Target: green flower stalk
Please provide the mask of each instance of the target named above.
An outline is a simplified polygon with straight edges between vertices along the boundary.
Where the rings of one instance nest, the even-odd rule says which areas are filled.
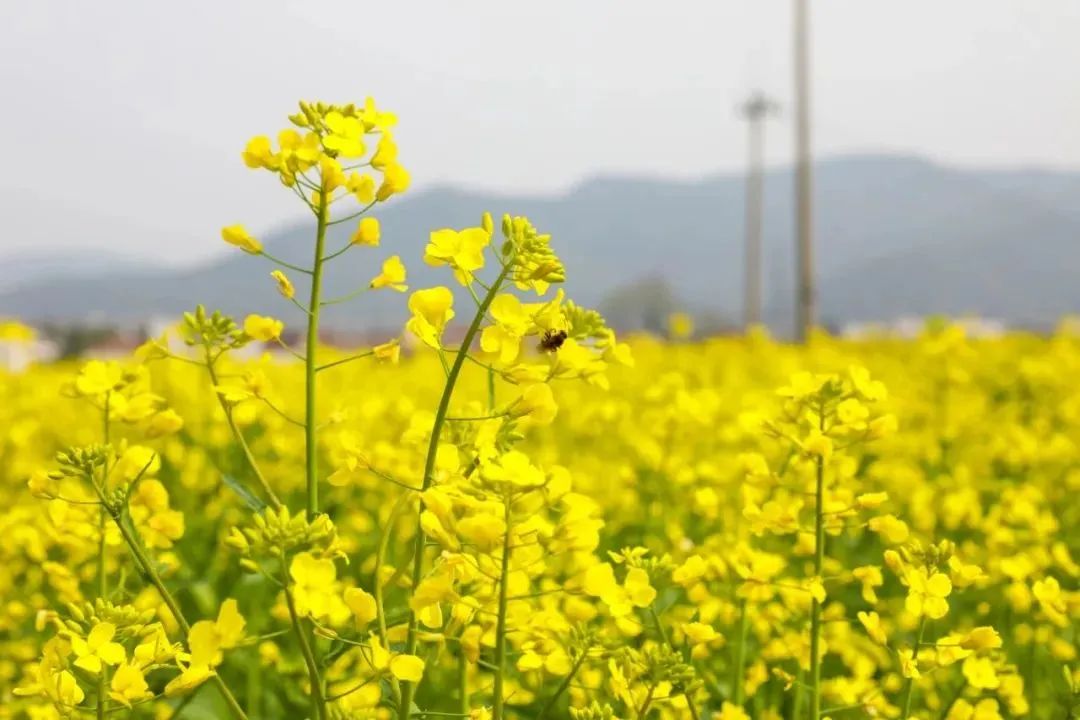
[[[327,222],[328,201],[327,182],[324,177],[316,213],[317,225],[313,265],[311,271],[310,299],[307,311],[307,331],[304,361],[305,367],[305,416],[306,496],[308,517],[312,520],[319,510],[317,424],[317,356],[324,251]]]
[[[301,102],[299,113],[289,117],[293,125],[306,133],[291,129],[279,133],[277,153],[267,136],[253,138],[242,153],[246,166],[276,173],[283,184],[291,189],[316,217],[313,262],[308,269],[276,259],[239,224],[222,229],[223,239],[250,254],[263,256],[277,264],[310,276],[310,293],[306,308],[295,299],[295,288],[282,270],[271,272],[281,294],[304,312],[306,320],[305,352],[301,356],[281,342],[282,322],[251,315],[244,322],[244,334],[227,346],[231,348],[250,339],[279,343],[304,362],[304,421],[294,420],[263,397],[265,404],[304,431],[306,520],[314,523],[319,516],[318,372],[374,353],[363,353],[320,367],[318,362],[320,317],[323,305],[345,301],[370,288],[390,287],[403,290],[404,268],[399,262],[384,265],[384,273],[358,292],[327,302],[322,299],[325,264],[357,245],[379,245],[379,224],[374,218],[361,218],[358,230],[347,245],[330,254],[325,251],[328,227],[362,216],[374,205],[408,189],[409,175],[396,160],[396,148],[388,128],[395,122],[391,114],[377,111],[370,99],[362,108]],[[309,675],[312,714],[321,720],[327,717],[323,668],[314,628],[301,623],[289,586],[289,578],[282,558],[284,587],[291,623]],[[267,498],[276,511],[283,507],[259,470],[227,407],[226,418]],[[331,221],[330,204],[351,195],[361,206],[357,212]],[[341,161],[360,160],[368,155],[366,140],[369,134],[381,135],[377,151],[366,160],[346,168]],[[383,183],[377,189],[372,178],[354,171],[365,166],[383,171]],[[208,350],[207,365],[215,382],[213,359]],[[318,173],[315,180],[307,173]]]
[[[499,587],[496,633],[495,662],[495,677],[493,691],[493,703],[492,714],[493,720],[504,720],[504,686],[505,682],[508,587],[510,560],[512,550],[511,543],[512,529],[511,518],[512,496],[508,491],[504,498],[504,515],[505,529],[502,546],[502,554],[500,562]]]
[[[97,562],[97,572],[98,594],[100,598],[105,599],[108,595],[108,577],[107,572],[105,535],[107,515],[104,503],[99,512],[99,540]],[[107,668],[102,668],[97,684],[97,693],[96,712],[98,720],[103,720],[108,713],[109,703],[106,691],[108,684],[108,675]],[[103,414],[103,444],[108,449],[110,441],[110,406],[111,392],[106,392],[104,397]],[[101,488],[107,489],[109,469],[108,464],[108,453],[103,459],[101,478]]]
[[[175,619],[185,637],[191,634],[191,625],[187,620],[177,600],[164,583],[154,564],[143,549],[145,544],[129,518],[125,518],[126,499],[121,503],[110,502],[107,496],[107,489],[103,484],[100,488],[91,479],[91,483],[97,494],[103,511],[112,521],[142,574],[156,590]],[[212,679],[235,720],[247,720],[247,716],[240,704],[220,676],[215,673]],[[99,697],[98,705],[100,709],[104,704]],[[138,476],[131,485],[134,486],[140,478]]]
[[[429,489],[433,480],[438,444],[445,423],[453,393],[472,344],[476,337],[491,305],[510,272],[512,262],[506,265],[492,284],[480,303],[456,354],[447,376],[433,423],[425,464],[421,491]],[[416,588],[423,576],[426,537],[421,527],[418,514],[417,520],[415,546],[413,552],[412,587]],[[401,698],[398,709],[399,719],[408,720],[416,684],[404,681],[401,685]],[[410,609],[405,653],[414,656],[417,646],[418,620],[415,611]],[[421,499],[419,512],[423,514],[424,504]]]
[[[810,718],[817,720],[821,714],[821,659],[820,655],[821,633],[821,604],[816,597],[812,599],[811,616],[811,671]],[[815,482],[815,551],[814,568],[815,578],[821,578],[823,569],[825,549],[824,484],[824,459],[819,455],[816,461]],[[822,419],[822,431],[824,428]]]

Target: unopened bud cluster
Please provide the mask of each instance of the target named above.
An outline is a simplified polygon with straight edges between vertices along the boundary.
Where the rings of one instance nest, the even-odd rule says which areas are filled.
[[[566,277],[565,269],[561,261],[550,246],[551,234],[540,234],[526,217],[504,215],[502,222],[502,233],[505,239],[501,251],[504,258],[513,258],[512,279],[521,289],[533,287],[535,283],[551,284],[564,282]]]
[[[116,605],[99,597],[93,600],[80,603],[69,603],[66,607],[70,617],[63,623],[69,630],[83,637],[96,625],[104,622],[113,624],[121,637],[142,637],[146,632],[153,631],[157,612],[153,608],[141,610],[131,605]]]
[[[232,318],[216,310],[208,314],[203,305],[198,305],[194,312],[184,312],[181,331],[184,342],[189,346],[203,346],[210,349],[221,350],[237,349],[247,345],[251,339],[237,324]]]
[[[343,557],[335,526],[327,515],[321,514],[309,521],[303,513],[292,515],[285,506],[279,510],[267,509],[261,514],[254,515],[252,525],[242,528],[233,527],[225,540],[226,544],[238,551],[243,557],[241,564],[246,569],[255,570],[255,559],[273,557],[279,558],[296,552],[307,551],[322,557]]]

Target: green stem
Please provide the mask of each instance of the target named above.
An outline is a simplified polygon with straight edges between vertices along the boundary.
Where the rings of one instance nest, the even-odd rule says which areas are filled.
[[[801,717],[804,694],[804,674],[801,668],[797,672],[793,698],[791,720],[797,720]]]
[[[464,716],[468,716],[471,710],[469,698],[468,681],[468,667],[469,663],[463,648],[459,649],[458,668],[459,712]]]
[[[684,696],[686,700],[688,709],[691,715],[692,720],[700,720],[700,714],[696,707],[693,699],[687,692]]]
[[[295,271],[305,274],[310,274],[311,271],[305,268],[287,262],[268,253],[264,250],[258,253],[274,263]]]
[[[741,707],[745,701],[744,684],[746,649],[747,621],[747,602],[745,598],[739,600],[739,620],[735,662],[733,669],[732,681],[734,704]]]
[[[311,286],[305,355],[306,398],[305,409],[305,427],[307,510],[308,520],[314,519],[319,507],[317,467],[317,446],[316,393],[317,353],[324,246],[327,226],[327,192],[320,192],[318,211],[314,262],[311,275]]]
[[[286,583],[284,592],[292,626],[300,647],[308,673],[311,686],[311,702],[317,718],[324,720],[327,716],[326,704],[323,696],[322,685],[317,663],[306,633],[301,623],[295,607],[295,603],[291,592]]]
[[[374,572],[374,593],[380,636],[383,643],[387,643],[388,629],[382,590],[382,569],[384,565],[390,537],[401,513],[408,505],[409,493],[401,495],[391,511],[381,535],[378,547]],[[392,674],[390,680],[392,693],[396,702],[400,702],[401,696],[400,682]]]
[[[480,326],[496,294],[509,272],[512,263],[507,263],[492,285],[477,311],[463,339],[447,377],[434,420],[427,454],[421,491],[428,489],[432,482],[437,449],[442,430],[456,383],[468,354],[469,349],[479,331]],[[411,587],[415,589],[422,579],[424,552],[426,540],[420,524],[418,514],[414,549]],[[413,682],[402,682],[402,695],[398,710],[400,720],[408,720],[414,689]],[[416,654],[418,629],[416,613],[410,609],[405,654]],[[425,509],[421,495],[419,514]]]
[[[903,711],[902,710],[901,720],[907,720],[910,714],[914,691],[914,678],[908,678],[906,684],[902,703]],[[921,620],[917,634],[917,639],[912,660],[917,663],[918,655],[918,649],[922,644],[927,622],[927,618],[924,615]]]
[[[671,643],[666,631],[663,626],[661,619],[653,604],[649,604],[649,611],[656,627],[658,635],[663,642],[670,647],[672,647]]]
[[[228,425],[233,436],[243,453],[247,464],[259,484],[271,507],[276,510],[280,510],[282,504],[259,468],[253,452],[235,421],[232,410],[221,395],[214,390],[226,419]],[[205,363],[211,382],[215,389],[220,385],[214,362],[207,349]]]
[[[365,358],[370,357],[374,355],[374,351],[369,351],[330,362],[316,368],[316,372],[320,372],[346,363]]]
[[[503,695],[505,675],[506,637],[506,626],[508,599],[508,582],[511,548],[511,499],[508,493],[504,498],[504,521],[505,525],[499,582],[499,592],[496,633],[495,658],[496,672],[494,680],[492,716],[493,720],[502,720],[504,709],[504,699]]]
[[[188,707],[198,695],[200,691],[206,685],[199,685],[183,697],[175,708],[170,716],[170,720],[178,720]]]
[[[362,294],[371,290],[369,286],[364,286],[353,291],[345,295],[327,300],[321,302],[321,306],[328,306],[340,304],[356,298]]]
[[[262,664],[259,658],[257,648],[251,648],[247,671],[247,713],[254,717],[258,717],[260,713],[260,706],[262,694]]]
[[[98,595],[103,601],[107,599],[108,591],[108,578],[107,574],[105,534],[107,513],[104,503],[99,510],[99,539],[97,561],[97,571]],[[103,494],[107,494],[107,489],[109,470],[108,456],[110,439],[110,408],[111,392],[106,392],[103,413],[103,438],[106,450],[102,468],[102,474],[101,485]],[[98,720],[103,720],[108,711],[109,700],[106,692],[107,682],[107,667],[102,667],[97,683],[97,692],[96,713]]]
[[[113,521],[119,530],[124,541],[145,576],[155,588],[170,611],[185,636],[189,635],[191,628],[176,600],[166,587],[136,538],[128,528],[122,522],[118,512],[110,511]],[[212,678],[233,716],[238,720],[247,720],[247,716],[238,702],[219,675],[215,674]]]
[[[588,648],[584,648],[572,667],[569,673],[562,681],[552,696],[546,702],[537,717],[537,720],[543,720],[558,700],[566,691],[570,686],[574,678],[588,655]]]
[[[957,688],[950,699],[948,703],[946,703],[940,717],[943,719],[948,717],[953,707],[961,698],[966,687],[966,679],[962,678]]]
[[[810,720],[819,720],[821,711],[821,661],[820,654],[821,632],[821,605],[816,598],[812,600],[811,617],[811,675]],[[823,570],[825,543],[824,490],[824,459],[819,456],[817,460],[815,502],[815,578],[821,578]]]
[[[867,707],[866,703],[858,703],[856,704],[827,708],[823,712],[824,715],[828,715],[855,710],[864,709]]]
[[[1028,655],[1026,663],[1022,663],[1024,684],[1026,688],[1029,688],[1029,693],[1032,704],[1037,706],[1035,675],[1036,666],[1036,658],[1038,646],[1035,642],[1029,642],[1028,647]]]
[[[639,720],[645,718],[647,713],[651,706],[654,694],[656,689],[656,685],[649,686],[649,688],[643,703],[637,713]]]

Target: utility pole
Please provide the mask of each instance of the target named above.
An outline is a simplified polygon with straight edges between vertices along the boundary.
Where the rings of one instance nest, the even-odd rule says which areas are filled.
[[[797,275],[795,331],[797,342],[805,342],[816,319],[816,300],[814,284],[813,241],[812,173],[810,139],[809,42],[808,0],[793,0],[794,32],[795,131],[795,193],[796,199]]]
[[[759,91],[755,91],[739,108],[739,113],[748,123],[748,161],[745,192],[745,249],[743,322],[745,332],[762,322],[762,230],[763,196],[764,132],[764,119],[778,109],[778,105]]]

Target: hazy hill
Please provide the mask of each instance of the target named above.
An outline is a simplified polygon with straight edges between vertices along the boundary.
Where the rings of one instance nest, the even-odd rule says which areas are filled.
[[[3,272],[0,276],[0,291],[16,289],[35,282],[54,283],[63,278],[94,277],[116,272],[159,273],[162,269],[150,264],[144,259],[121,255],[90,247],[65,249],[61,252],[36,251],[15,253],[2,259]]]
[[[833,322],[892,318],[907,314],[976,312],[1025,323],[1049,323],[1062,313],[1080,311],[1080,174],[1033,171],[962,171],[907,157],[853,156],[821,161],[815,174],[817,254],[822,319]],[[589,179],[561,197],[519,197],[444,189],[416,193],[382,209],[383,247],[377,250],[354,249],[333,264],[327,280],[327,296],[341,295],[367,282],[387,255],[398,253],[407,264],[413,288],[446,281],[446,272],[425,267],[420,258],[428,233],[434,228],[475,224],[483,209],[529,215],[542,230],[550,232],[569,270],[568,291],[583,303],[595,305],[618,289],[646,279],[665,279],[681,303],[696,310],[738,316],[741,295],[743,192],[742,176],[731,174],[687,182],[635,178]],[[260,311],[290,317],[291,306],[279,299],[268,275],[272,264],[236,252],[201,267],[177,272],[130,267],[64,279],[33,277],[0,292],[0,313],[36,319],[68,319],[95,316],[127,321],[177,313],[198,301],[233,312]],[[776,169],[766,175],[766,284],[770,316],[782,325],[791,306],[792,248],[792,179],[789,169]],[[405,312],[403,298],[378,292],[359,302],[331,310],[329,322],[356,327],[383,327],[399,322]],[[311,229],[300,224],[263,239],[273,254],[308,265]],[[332,249],[347,241],[351,226],[338,226],[328,242]]]

